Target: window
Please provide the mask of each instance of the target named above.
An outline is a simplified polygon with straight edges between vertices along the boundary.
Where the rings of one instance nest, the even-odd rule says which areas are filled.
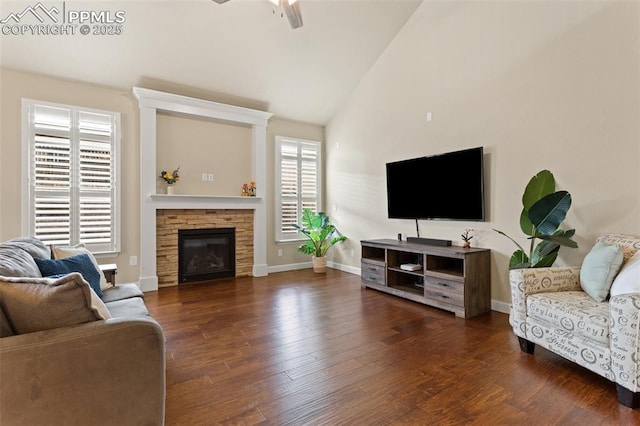
[[[316,212],[321,208],[321,146],[320,142],[288,138],[276,136],[276,241],[289,241],[301,239],[293,225],[299,224],[303,208],[308,208]]]
[[[91,251],[97,253],[114,253],[120,250],[118,173],[120,132],[120,113],[109,112],[23,99],[22,105],[23,135],[23,166],[29,177],[23,181],[23,234],[37,237],[48,244],[71,245],[82,243]]]

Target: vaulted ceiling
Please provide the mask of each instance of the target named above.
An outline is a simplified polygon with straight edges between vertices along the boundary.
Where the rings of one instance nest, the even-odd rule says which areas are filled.
[[[321,125],[325,124],[419,6],[422,0],[299,0],[304,26],[294,30],[268,0],[232,0],[222,5],[209,0],[146,1],[47,1],[42,4],[49,8],[56,6],[68,16],[69,11],[108,11],[112,19],[118,10],[125,19],[121,26],[122,34],[96,35],[102,28],[90,24],[90,34],[80,34],[80,24],[72,35],[4,34],[0,36],[0,63],[4,67],[127,89],[151,82],[164,82],[255,101],[280,117]],[[0,2],[0,20],[34,6],[38,1],[4,1]],[[24,15],[20,24],[39,24],[34,17]]]

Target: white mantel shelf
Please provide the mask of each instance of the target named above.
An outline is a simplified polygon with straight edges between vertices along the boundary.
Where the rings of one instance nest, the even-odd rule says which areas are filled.
[[[263,197],[231,196],[200,195],[180,194],[166,195],[168,194],[150,194],[149,199],[153,202],[155,209],[200,209],[204,208],[211,209],[254,209],[263,203]]]

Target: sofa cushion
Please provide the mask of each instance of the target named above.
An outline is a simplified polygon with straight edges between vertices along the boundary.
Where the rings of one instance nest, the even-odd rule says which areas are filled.
[[[628,260],[628,261],[621,269],[614,280],[611,289],[610,293],[611,297],[623,294],[636,293],[640,293],[640,251]]]
[[[11,277],[42,277],[42,275],[32,256],[26,251],[19,248],[9,246],[2,244],[0,247],[0,276]]]
[[[597,302],[584,292],[580,291],[566,291],[564,292],[536,293],[527,297],[527,316],[546,324],[553,328],[561,329],[572,334],[609,346],[609,329],[610,323],[608,302]]]
[[[54,259],[62,259],[78,255],[79,254],[86,254],[89,256],[98,272],[100,277],[100,287],[102,291],[112,286],[107,282],[106,278],[93,254],[82,244],[78,244],[78,245],[70,247],[65,247],[51,246],[51,252]]]
[[[584,259],[580,272],[580,282],[581,288],[597,302],[602,302],[607,299],[612,283],[622,264],[623,258],[622,248],[617,245],[612,245],[599,241],[594,246]]]
[[[104,290],[102,295],[102,299],[104,303],[136,297],[143,298],[144,294],[140,289],[137,284],[131,283],[126,284],[120,284],[116,286],[111,287]]]
[[[110,318],[110,314],[103,303],[79,273],[72,273],[57,279],[49,278],[0,277],[0,305],[15,333],[20,334],[68,326]]]
[[[105,305],[109,312],[112,318],[116,318],[138,316],[148,316],[149,314],[142,298],[134,297],[135,298],[124,299],[106,303]]]
[[[80,273],[99,297],[103,294],[100,285],[100,279],[99,270],[94,264],[88,254],[81,254],[61,259],[34,259],[43,277],[49,277],[68,274],[74,272]]]
[[[43,242],[39,239],[32,237],[19,237],[3,242],[0,246],[2,246],[21,249],[25,251],[35,258],[51,258],[51,253],[49,247]]]

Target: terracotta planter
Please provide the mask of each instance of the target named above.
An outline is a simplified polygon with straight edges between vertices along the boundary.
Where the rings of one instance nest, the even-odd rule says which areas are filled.
[[[320,257],[312,256],[313,270],[316,273],[326,273],[326,266],[327,262],[326,257]]]

